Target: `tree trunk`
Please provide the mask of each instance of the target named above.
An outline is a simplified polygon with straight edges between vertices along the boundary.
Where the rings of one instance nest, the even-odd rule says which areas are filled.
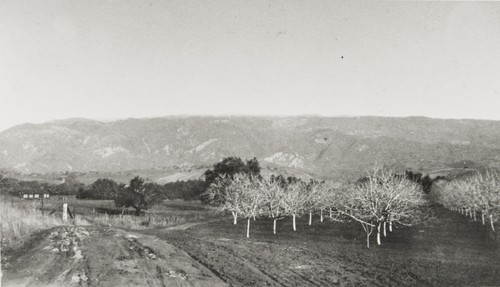
[[[330,208],[329,211],[330,214],[329,215],[330,218],[334,217],[333,216],[332,208]]]
[[[389,224],[389,231],[392,232],[393,231],[392,228],[392,221],[390,221]]]
[[[371,234],[367,233],[367,248],[370,248],[370,243],[369,245],[370,242],[369,241],[370,235]]]
[[[323,222],[323,209],[321,209],[320,212],[320,222]]]
[[[293,230],[296,231],[296,216],[297,215],[293,214]]]
[[[69,204],[65,203],[63,205],[63,218],[62,216],[63,221],[67,221],[68,217],[68,205]]]
[[[276,218],[272,221],[274,221],[273,224],[273,234],[276,234],[276,227],[277,219]]]
[[[248,217],[247,220],[247,238],[249,238],[250,223],[250,217]]]
[[[485,220],[484,211],[482,211],[481,214],[482,220],[482,224],[485,225]]]
[[[253,220],[255,221],[256,220],[256,216],[254,214],[253,216]]]
[[[477,213],[475,209],[473,211],[473,221],[476,221],[477,217],[476,218],[476,213]]]
[[[383,233],[384,237],[386,237],[386,233],[387,235],[386,230],[386,221],[384,221],[383,224]]]
[[[233,219],[233,224],[236,225],[237,223],[237,212],[232,211]]]
[[[493,215],[491,214],[489,215],[491,227],[493,231],[495,231],[493,219]]]
[[[377,228],[377,244],[380,245],[381,245],[381,237],[380,235],[381,231],[380,233],[381,229],[381,224],[379,221]]]
[[[310,211],[309,214],[309,226],[311,226],[312,222],[312,211]]]

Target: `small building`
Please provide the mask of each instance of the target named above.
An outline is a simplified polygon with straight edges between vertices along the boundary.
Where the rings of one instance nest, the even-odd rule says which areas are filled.
[[[26,192],[21,192],[21,198],[26,199],[46,199],[50,198],[50,194],[47,192],[40,193]]]

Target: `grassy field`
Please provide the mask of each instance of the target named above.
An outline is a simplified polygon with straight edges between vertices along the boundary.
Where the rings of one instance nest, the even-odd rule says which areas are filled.
[[[108,225],[121,228],[134,229],[161,228],[183,223],[196,222],[210,219],[216,215],[208,208],[202,205],[198,202],[172,201],[163,201],[149,209],[141,216],[133,216],[134,209],[124,209],[115,207],[113,200],[80,200],[73,197],[68,197],[67,200],[47,200],[44,205],[45,212],[55,212],[57,215],[61,213],[63,203],[68,203],[69,210],[78,218],[82,218],[95,224]]]
[[[1,224],[0,231],[3,245],[11,247],[21,245],[30,235],[43,230],[57,226],[67,225],[68,223],[63,222],[61,216],[44,214],[41,209],[41,201],[31,201],[23,200],[9,196],[0,196],[0,220]],[[76,224],[83,225],[89,223],[83,220],[77,220]]]
[[[65,200],[54,198],[44,201],[42,206],[42,200],[25,200],[10,196],[1,196],[0,201],[0,210],[1,234],[3,246],[14,247],[20,245],[34,233],[54,227],[68,225],[87,225],[91,224],[104,225],[132,229],[160,228],[185,223],[203,221],[211,218],[216,215],[198,202],[171,201],[162,202],[149,210],[143,216],[132,216],[133,210],[125,208],[126,214],[121,216],[122,209],[116,208],[112,200],[80,200],[70,196]],[[64,203],[68,203],[68,207],[74,219],[70,218],[68,222],[62,222],[62,207]]]

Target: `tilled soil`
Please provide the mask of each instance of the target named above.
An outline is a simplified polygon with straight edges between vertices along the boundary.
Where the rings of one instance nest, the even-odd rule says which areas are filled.
[[[134,234],[112,228],[65,227],[55,229],[42,235],[29,249],[23,249],[22,253],[14,254],[8,259],[4,267],[3,286],[228,286],[223,281],[202,265],[195,261],[183,251],[167,243],[152,236]]]
[[[354,223],[320,222],[316,218],[312,226],[307,226],[307,218],[303,218],[298,221],[298,231],[293,232],[289,218],[279,222],[277,235],[272,235],[272,221],[264,219],[251,220],[251,239],[245,238],[246,224],[243,220],[235,226],[230,218],[224,221],[215,221],[181,231],[149,231],[188,253],[191,257],[207,267],[231,286],[489,286],[500,286],[500,243],[496,233],[491,231],[485,226],[439,207],[435,207],[436,219],[419,226],[408,228],[399,227],[382,239],[382,245],[377,246],[375,240],[376,233],[372,234],[371,249],[366,248],[365,235],[360,226]]]

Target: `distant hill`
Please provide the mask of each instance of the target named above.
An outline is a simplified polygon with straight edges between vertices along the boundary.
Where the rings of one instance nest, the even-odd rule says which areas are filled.
[[[427,170],[484,165],[500,166],[500,121],[430,119],[422,117],[394,118],[376,117],[210,117],[192,116],[143,119],[131,119],[106,122],[82,119],[61,120],[39,124],[26,124],[13,127],[0,133],[0,168],[26,173],[75,172],[99,171],[108,173],[132,170],[177,170],[174,176],[167,174],[158,177],[166,181],[172,178],[184,178],[178,171],[195,167],[202,170],[226,156],[237,155],[244,159],[256,157],[269,172],[274,169],[341,179],[363,171],[371,164],[378,162],[416,170]]]

